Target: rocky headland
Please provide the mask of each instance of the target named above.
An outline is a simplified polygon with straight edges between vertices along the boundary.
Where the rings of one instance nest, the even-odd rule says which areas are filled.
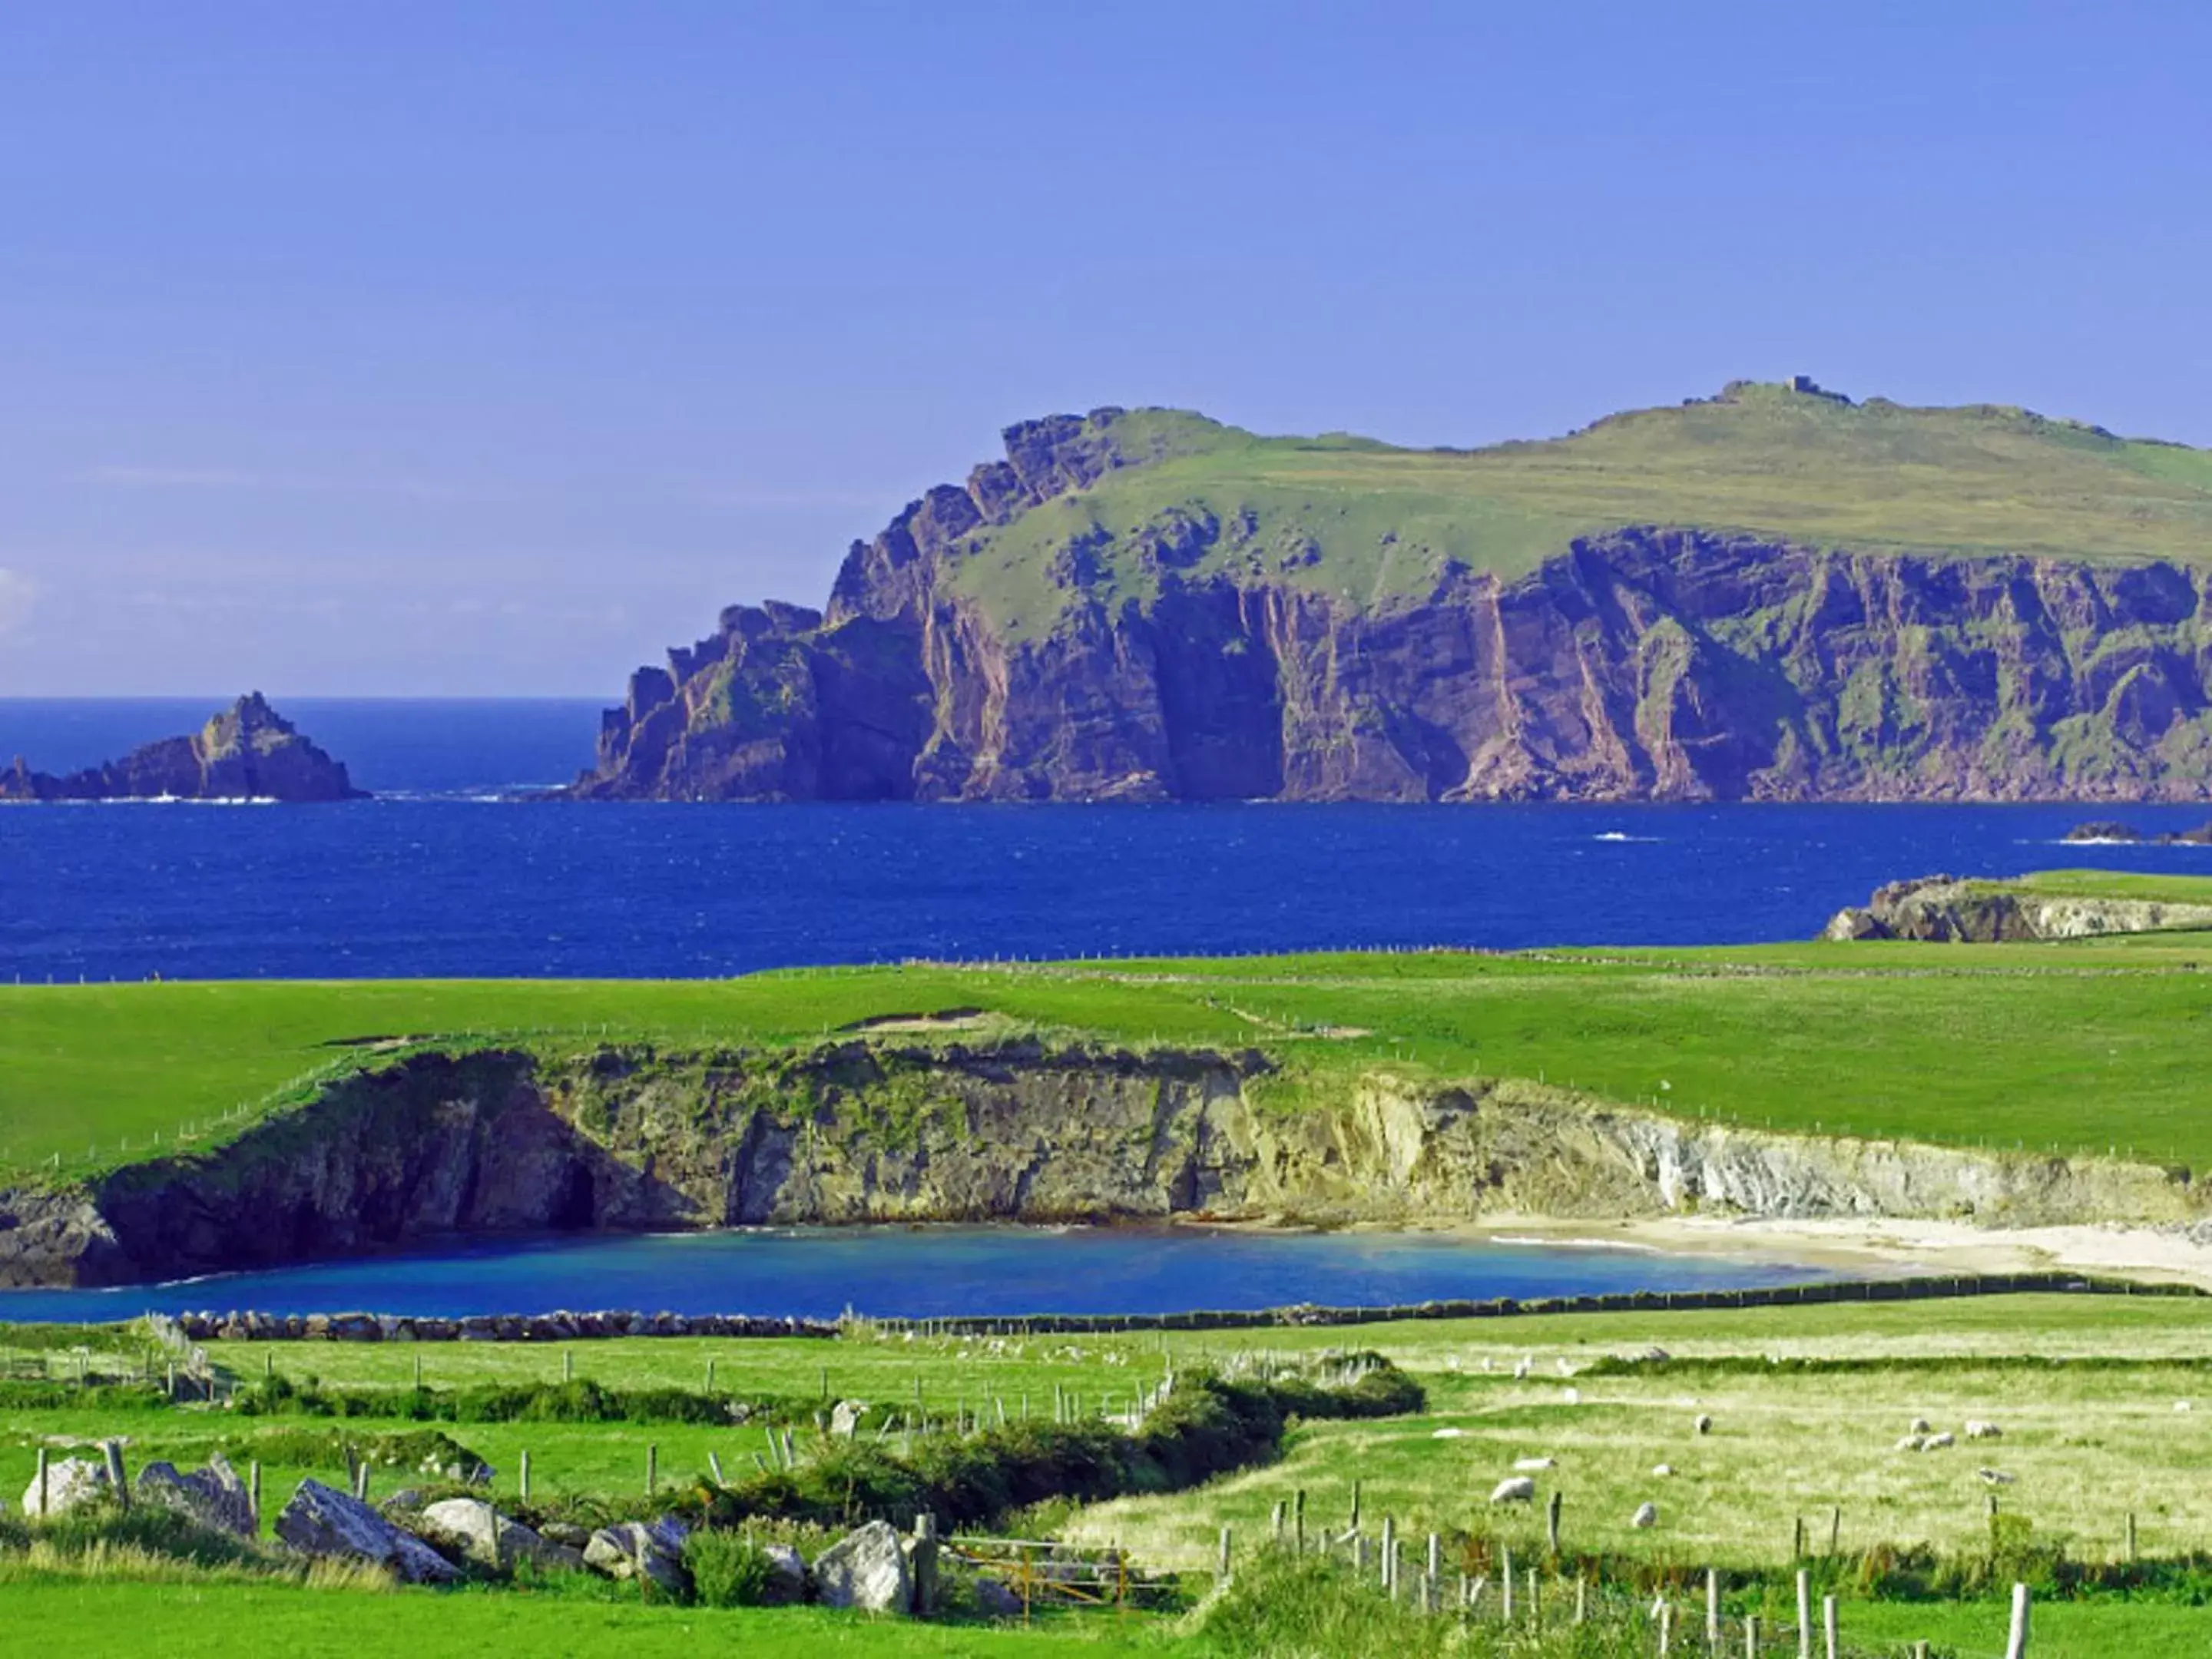
[[[568,792],[582,799],[1028,800],[2143,800],[2212,798],[2212,574],[2127,517],[2160,447],[2011,410],[1915,410],[1792,387],[1737,386],[1686,408],[1619,416],[1560,441],[1468,453],[1395,451],[1357,440],[1263,440],[1176,411],[1105,409],[1008,428],[1004,458],[928,492],[846,556],[825,607],[737,605],[707,638],[634,675],[624,703],[605,715],[597,766]],[[2077,494],[2016,525],[1986,503],[2063,477]],[[2212,499],[2177,483],[2160,513],[2192,523]]]
[[[2002,883],[1938,874],[1887,884],[1875,890],[1867,907],[1846,907],[1830,921],[1823,936],[1831,940],[1899,939],[1924,942],[1990,944],[2075,939],[2167,930],[2212,928],[2212,904],[2118,895],[2046,893]]]
[[[0,1285],[121,1284],[389,1249],[457,1235],[683,1229],[757,1224],[1201,1218],[1273,1223],[1435,1224],[1497,1217],[1922,1218],[2003,1226],[2200,1220],[2205,1206],[2189,1172],[2119,1162],[1771,1133],[1642,1111],[1522,1079],[1439,1084],[1376,1069],[1325,1103],[1289,1110],[1267,1094],[1275,1066],[1258,1051],[1129,1050],[1030,1041],[934,1046],[850,1039],[791,1052],[676,1054],[613,1048],[559,1060],[519,1052],[421,1053],[328,1085],[310,1105],[265,1121],[210,1151],[137,1163],[93,1180],[0,1192]]]
[[[150,799],[251,799],[298,803],[327,802],[364,798],[352,785],[345,767],[305,738],[256,691],[210,718],[199,732],[149,744],[101,766],[61,776],[32,771],[20,756],[0,776],[0,802],[65,802]]]

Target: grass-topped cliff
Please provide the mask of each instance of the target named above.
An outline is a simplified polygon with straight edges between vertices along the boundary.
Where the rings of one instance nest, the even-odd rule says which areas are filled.
[[[1284,585],[1340,598],[1367,611],[1428,595],[1455,562],[1474,573],[1517,579],[1583,539],[1630,526],[1691,527],[1814,546],[1952,556],[2025,556],[2090,561],[2212,562],[2212,453],[2138,440],[2009,407],[1914,408],[1877,398],[1861,404],[1771,384],[1739,383],[1713,398],[1611,416],[1567,437],[1470,450],[1405,449],[1351,435],[1263,437],[1184,411],[1142,410],[1115,418],[1119,465],[1086,489],[1054,498],[1002,526],[981,525],[949,550],[948,580],[1011,639],[1041,637],[1084,596],[1054,580],[1054,562],[1067,547],[1091,546],[1097,570],[1087,590],[1109,602],[1157,599],[1164,571],[1247,586]],[[1149,542],[1179,518],[1227,527],[1184,565],[1162,560]]]
[[[1468,451],[1402,449],[1355,437],[1263,438],[1183,411],[1104,410],[1009,428],[1006,458],[927,493],[847,556],[826,610],[734,608],[716,634],[635,677],[580,794],[698,799],[2200,799],[2212,790],[2203,601],[2212,562],[2212,454],[1997,406],[1925,410],[1785,386],[1735,383],[1716,398],[1612,416],[1569,437]]]
[[[1213,1213],[1407,1220],[1512,1212],[1600,1216],[1692,1206],[1759,1213],[1968,1214],[1988,1221],[2190,1218],[2200,1208],[2185,1170],[2212,1165],[2198,1035],[2212,1023],[2212,931],[1983,945],[1877,941],[1701,949],[1416,953],[797,970],[712,982],[438,981],[0,988],[0,1153],[20,1190],[48,1194],[0,1230],[0,1274],[64,1245],[108,1278],[173,1250],[197,1267],[475,1227],[696,1225],[757,1221]],[[2143,884],[2071,872],[1983,890],[2037,903],[2141,905]],[[2159,904],[2212,895],[2212,882],[2160,879]]]

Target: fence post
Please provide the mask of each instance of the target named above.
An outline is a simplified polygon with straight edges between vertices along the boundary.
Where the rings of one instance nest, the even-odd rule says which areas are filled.
[[[916,1516],[914,1524],[914,1541],[912,1552],[913,1586],[913,1610],[917,1615],[926,1616],[933,1610],[938,1595],[939,1543],[937,1524],[933,1514],[925,1510]]]
[[[1812,1659],[1813,1641],[1809,1572],[1800,1567],[1796,1575],[1796,1586],[1799,1659]]]
[[[1576,1603],[1574,1621],[1578,1626],[1587,1621],[1587,1606],[1588,1580],[1586,1577],[1578,1575],[1576,1580]]]
[[[354,1474],[354,1495],[357,1501],[368,1502],[370,1476],[370,1467],[365,1458],[356,1462]]]
[[[102,1453],[111,1487],[115,1493],[121,1508],[127,1511],[131,1506],[131,1494],[120,1443],[112,1439],[102,1443]]]
[[[1352,1500],[1349,1530],[1356,1534],[1360,1528],[1362,1504],[1362,1481],[1356,1477],[1352,1483]]]
[[[1395,1560],[1397,1551],[1397,1540],[1395,1516],[1386,1516],[1382,1521],[1381,1544],[1382,1571],[1382,1584],[1386,1592],[1395,1592]]]
[[[1294,1540],[1297,1553],[1303,1555],[1305,1547],[1305,1526],[1306,1492],[1303,1488],[1294,1491],[1293,1500]]]
[[[1717,1571],[1709,1567],[1706,1576],[1706,1639],[1709,1649],[1717,1651],[1721,1642],[1720,1599]]]
[[[1556,1489],[1551,1493],[1547,1505],[1547,1526],[1549,1553],[1556,1559],[1560,1551],[1561,1521],[1563,1504],[1563,1493]]]
[[[1540,1630],[1541,1626],[1541,1607],[1538,1570],[1533,1565],[1527,1570],[1527,1587],[1529,1621],[1532,1630]]]
[[[649,1443],[647,1448],[645,1491],[649,1498],[657,1494],[658,1452],[657,1443]]]
[[[1803,1517],[1800,1516],[1795,1518],[1792,1557],[1793,1561],[1802,1561],[1805,1557],[1806,1530]]]
[[[1828,1554],[1831,1559],[1839,1556],[1840,1525],[1840,1504],[1832,1507]]]
[[[526,1503],[529,1502],[531,1491],[532,1454],[526,1448],[520,1450],[519,1455],[519,1493],[520,1501]]]
[[[1277,1501],[1273,1506],[1271,1518],[1273,1540],[1279,1544],[1285,1534],[1286,1510],[1284,1502]]]
[[[1442,1567],[1440,1536],[1432,1531],[1426,1537],[1425,1569],[1431,1579],[1440,1577]]]
[[[1514,1590],[1515,1578],[1510,1547],[1501,1547],[1500,1559],[1501,1619],[1510,1627],[1514,1617],[1515,1594]]]
[[[1841,1652],[1838,1627],[1838,1606],[1836,1595],[1828,1595],[1823,1597],[1822,1611],[1826,1654],[1824,1659],[1840,1659]]]
[[[49,1451],[46,1447],[41,1447],[37,1449],[34,1482],[39,1511],[41,1518],[48,1517],[49,1478]]]
[[[562,1381],[564,1384],[574,1382],[574,1357],[572,1349],[564,1348],[562,1353]]]
[[[1226,1582],[1231,1573],[1232,1540],[1231,1528],[1226,1525],[1221,1528],[1219,1535],[1217,1576],[1218,1579]]]
[[[2016,1583],[2013,1587],[2010,1625],[2005,1659],[2024,1659],[2028,1650],[2030,1633],[2030,1597],[2028,1587],[2023,1583]]]
[[[2136,1512],[2130,1511],[2127,1515],[2126,1534],[2126,1559],[2131,1565],[2138,1559],[2137,1543],[2137,1526]]]
[[[1756,1613],[1746,1617],[1744,1623],[1745,1649],[1746,1659],[1759,1659],[1759,1622]]]

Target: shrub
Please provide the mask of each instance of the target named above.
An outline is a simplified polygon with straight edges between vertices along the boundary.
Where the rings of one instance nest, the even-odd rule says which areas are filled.
[[[692,1532],[685,1540],[684,1555],[698,1603],[713,1607],[744,1607],[767,1605],[779,1578],[764,1547],[749,1534],[728,1530],[704,1528]]]

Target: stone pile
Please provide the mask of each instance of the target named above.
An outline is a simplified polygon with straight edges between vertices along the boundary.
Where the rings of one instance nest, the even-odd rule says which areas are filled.
[[[175,1324],[191,1340],[449,1341],[453,1340],[558,1341],[647,1336],[749,1338],[829,1337],[837,1334],[835,1322],[806,1319],[607,1310],[538,1315],[483,1315],[456,1318],[401,1316],[361,1312],[280,1315],[246,1311],[180,1313]]]

